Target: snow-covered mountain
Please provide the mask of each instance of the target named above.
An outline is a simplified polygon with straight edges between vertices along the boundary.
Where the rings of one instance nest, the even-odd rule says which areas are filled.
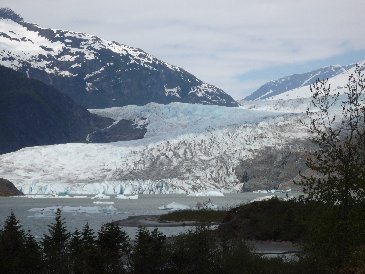
[[[253,101],[270,99],[271,100],[282,99],[286,100],[288,99],[305,98],[310,97],[309,86],[314,83],[318,79],[329,79],[334,89],[342,88],[344,83],[347,82],[343,80],[344,76],[347,80],[349,73],[353,72],[355,64],[345,66],[335,65],[315,70],[307,73],[290,75],[279,79],[271,81],[265,84],[243,100],[246,101]],[[361,64],[364,64],[362,60]]]
[[[222,90],[212,85],[205,83],[183,69],[164,62],[139,49],[114,42],[105,40],[95,36],[83,33],[45,28],[26,22],[18,15],[11,10],[3,8],[0,11],[0,64],[28,74],[28,76],[52,85],[69,96],[79,104],[88,108],[102,108],[132,104],[141,105],[151,102],[163,103],[179,102],[228,106],[236,106],[239,104]]]
[[[266,111],[275,111],[301,113],[306,111],[311,102],[312,95],[310,89],[310,85],[314,83],[317,79],[328,79],[327,84],[330,86],[332,94],[343,94],[346,90],[346,86],[348,83],[349,76],[355,72],[356,64],[353,64],[345,66],[332,66],[299,75],[288,76],[280,79],[268,82],[243,100],[239,101],[240,105],[246,109],[252,109]],[[363,70],[365,67],[365,59],[357,63]]]
[[[12,181],[23,193],[122,193],[126,194],[139,193],[176,193],[209,190],[215,190],[231,192],[241,190],[244,183],[237,177],[236,168],[244,160],[252,159],[262,151],[270,147],[278,149],[283,148],[289,143],[304,137],[305,133],[298,122],[299,114],[268,112],[218,106],[210,106],[175,103],[164,105],[152,103],[143,106],[130,106],[90,111],[97,114],[117,120],[123,119],[137,120],[144,116],[148,125],[144,139],[104,144],[66,144],[26,148],[13,153],[0,155],[0,176]],[[266,181],[272,186],[272,177]],[[250,183],[245,181],[246,188],[250,188]]]

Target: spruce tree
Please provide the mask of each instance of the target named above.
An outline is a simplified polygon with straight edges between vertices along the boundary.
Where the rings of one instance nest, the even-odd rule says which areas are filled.
[[[131,247],[129,238],[127,234],[119,228],[118,224],[112,223],[108,223],[103,225],[98,233],[98,237],[97,244],[99,251],[101,262],[102,272],[107,273],[126,273],[129,267],[129,260]]]
[[[216,238],[211,232],[208,226],[204,225],[196,227],[194,230],[180,236],[175,239],[172,248],[172,254],[171,259],[172,265],[175,271],[180,271],[180,273],[213,273],[215,268],[215,263],[217,260]]]
[[[55,220],[55,224],[49,225],[48,235],[44,235],[42,242],[43,249],[44,259],[47,269],[51,273],[70,273],[69,264],[69,246],[70,234],[67,230],[65,223],[61,215],[61,210],[57,209]]]
[[[72,268],[74,273],[93,273],[102,272],[100,256],[96,244],[95,236],[93,231],[87,223],[81,232],[81,233],[77,230],[72,234],[70,242],[70,255]]]
[[[20,223],[16,218],[12,210],[10,214],[6,219],[3,230],[0,236],[0,273],[20,273],[25,271],[24,267],[25,245],[25,234]]]
[[[41,249],[38,243],[33,236],[29,230],[28,232],[25,236],[25,244],[24,259],[23,263],[27,273],[39,273],[41,272],[43,267],[42,258],[42,254]]]
[[[167,251],[166,236],[164,235],[156,229],[151,232],[144,227],[139,227],[136,237],[132,255],[132,266],[135,273],[161,273],[166,270],[168,258],[167,257]]]
[[[73,273],[83,273],[83,266],[82,259],[83,247],[80,232],[76,229],[72,234],[70,239],[69,248],[70,256],[70,261],[69,261],[71,269],[72,269]]]
[[[81,261],[84,269],[86,273],[92,273],[96,271],[100,272],[102,263],[101,262],[99,251],[97,245],[96,237],[94,231],[90,228],[88,223],[86,223],[81,233],[82,249],[82,256]]]

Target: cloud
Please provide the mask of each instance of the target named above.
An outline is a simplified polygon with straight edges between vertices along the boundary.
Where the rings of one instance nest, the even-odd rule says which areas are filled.
[[[318,64],[318,60],[323,60],[323,64],[337,56],[357,51],[365,51],[365,37],[363,33],[363,12],[365,8],[365,1],[361,0],[310,0],[302,1],[280,0],[224,0],[219,1],[209,0],[186,0],[182,1],[162,0],[122,0],[107,0],[103,1],[83,0],[74,1],[70,0],[59,1],[39,0],[3,0],[2,5],[10,7],[19,12],[28,21],[37,23],[42,26],[88,32],[112,40],[140,48],[167,62],[183,67],[203,80],[218,86],[237,98],[242,98],[269,79],[266,73],[254,79],[247,79],[239,76],[255,71],[259,74],[268,70],[298,64]]]

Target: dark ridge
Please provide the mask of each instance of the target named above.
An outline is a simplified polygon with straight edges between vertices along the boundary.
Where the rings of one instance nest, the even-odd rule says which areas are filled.
[[[8,19],[12,20],[16,22],[23,22],[23,18],[18,14],[11,9],[9,8],[0,8],[0,18],[4,19]]]
[[[7,180],[2,178],[0,178],[0,196],[16,196],[25,195],[15,187],[14,184]]]
[[[98,48],[96,44],[103,43],[100,38],[93,36],[87,49],[93,51],[93,58],[88,58],[84,50],[85,39],[67,31],[41,28],[36,25],[22,21],[22,18],[10,9],[4,8],[0,10],[0,18],[9,18],[17,22],[29,31],[35,32],[53,43],[59,42],[66,45],[60,52],[56,52],[50,47],[41,46],[46,53],[35,56],[35,60],[25,60],[20,57],[11,49],[0,46],[0,63],[8,66],[17,60],[20,65],[15,69],[27,74],[29,78],[36,79],[48,85],[54,86],[58,90],[64,93],[78,104],[86,108],[101,108],[118,107],[128,105],[143,105],[153,102],[161,104],[167,104],[174,102],[237,107],[238,103],[229,95],[222,90],[212,85],[207,84],[207,87],[202,87],[203,82],[188,72],[180,68],[175,69],[154,57],[150,63],[139,62],[138,58],[150,60],[150,56],[146,52],[135,49],[138,54],[137,58],[128,52],[122,53],[117,53],[107,46]],[[48,73],[48,70],[68,72],[68,76],[58,74]],[[10,40],[18,39],[17,37],[9,34],[0,33],[1,35]],[[44,62],[47,64],[40,68],[34,66],[34,62]],[[71,56],[74,58],[61,58],[65,56]],[[28,39],[26,32],[24,39]]]
[[[70,98],[53,87],[47,85],[39,81],[27,78],[25,74],[0,66],[0,154],[15,151],[22,148],[31,146],[46,145],[75,142],[86,142],[86,138],[88,134],[108,126],[114,121],[111,119],[102,117],[92,114],[84,108],[74,103]]]

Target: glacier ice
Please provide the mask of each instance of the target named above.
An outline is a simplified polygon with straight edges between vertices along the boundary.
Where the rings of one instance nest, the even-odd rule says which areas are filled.
[[[172,210],[170,211],[179,210],[183,210],[190,209],[190,207],[186,205],[180,203],[174,202],[172,202],[172,203],[158,207],[160,208],[157,209],[162,210]]]
[[[193,192],[188,194],[188,196],[195,197],[211,197],[215,196],[218,197],[222,197],[225,195],[222,192],[214,190],[207,190],[209,191],[197,192]]]
[[[262,149],[268,146],[281,147],[291,140],[306,137],[305,131],[298,121],[302,117],[300,113],[264,111],[227,107],[173,103],[166,105],[153,103],[143,106],[130,106],[96,110],[91,112],[117,120],[126,119],[138,120],[143,117],[148,121],[147,132],[144,139],[102,144],[80,144],[76,143],[24,148],[16,152],[0,155],[0,175],[14,183],[16,187],[26,194],[85,195],[89,194],[120,195],[183,193],[205,193],[209,191],[226,192],[239,191],[242,185],[237,179],[234,169],[241,159],[250,159]]]

